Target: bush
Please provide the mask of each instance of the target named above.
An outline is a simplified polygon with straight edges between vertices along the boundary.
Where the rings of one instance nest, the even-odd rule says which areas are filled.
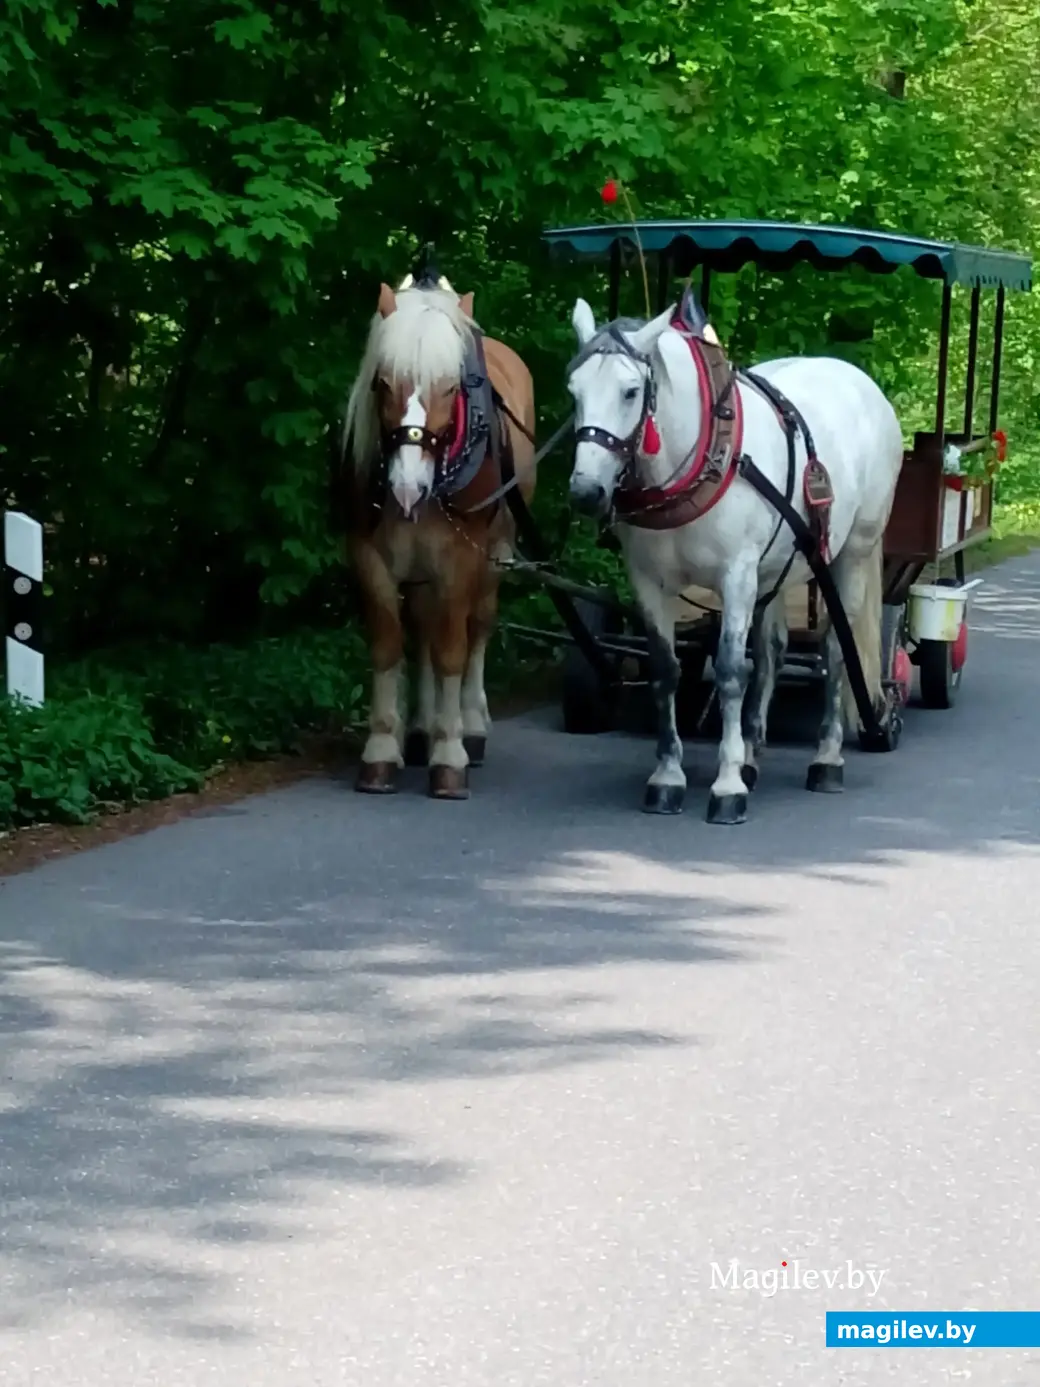
[[[201,780],[197,773],[159,749],[139,702],[129,695],[86,695],[53,701],[36,711],[7,700],[0,702],[0,827],[45,821],[84,822],[99,807],[110,802],[124,803],[159,798],[183,790],[197,788]]]
[[[348,629],[336,632],[306,632],[284,639],[259,641],[241,648],[216,646],[200,651],[172,645],[138,649],[68,665],[53,672],[47,703],[40,710],[0,700],[0,828],[49,821],[84,822],[103,806],[141,802],[200,787],[206,775],[224,763],[297,750],[299,732],[353,722],[362,708],[367,653],[360,633]]]
[[[261,638],[243,646],[215,645],[199,649],[173,643],[151,643],[49,667],[46,706],[35,709],[0,698],[0,829],[46,822],[83,823],[102,809],[146,801],[201,788],[206,776],[224,765],[298,750],[300,733],[358,726],[367,708],[369,655],[362,631],[349,625],[333,631],[307,630],[285,637]],[[488,683],[497,687],[522,669],[541,668],[546,649],[510,640],[503,632],[493,647]],[[545,594],[509,584],[502,591],[501,617],[555,628],[560,623]],[[576,568],[589,581],[615,581],[616,557],[595,550],[587,539]]]

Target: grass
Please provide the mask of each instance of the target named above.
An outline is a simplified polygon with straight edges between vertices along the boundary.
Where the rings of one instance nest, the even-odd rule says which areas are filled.
[[[993,531],[991,538],[965,554],[965,570],[976,572],[1012,558],[1020,557],[1040,547],[1040,499],[1006,503],[995,508]]]

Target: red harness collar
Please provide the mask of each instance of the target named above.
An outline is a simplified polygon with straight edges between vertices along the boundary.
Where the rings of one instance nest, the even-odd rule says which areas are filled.
[[[460,388],[455,397],[453,416],[453,422],[454,435],[445,455],[446,462],[453,465],[458,459],[467,438],[468,420],[468,413],[467,402],[464,388]]]
[[[671,479],[659,486],[619,488],[615,495],[616,509],[625,522],[650,528],[678,528],[705,514],[722,499],[736,475],[743,437],[743,410],[735,375],[719,349],[693,334],[678,315],[670,323],[686,340],[696,370],[701,414],[700,431],[691,452]]]

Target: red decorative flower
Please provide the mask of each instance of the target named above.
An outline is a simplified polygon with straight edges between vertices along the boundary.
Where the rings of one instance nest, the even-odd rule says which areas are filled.
[[[617,202],[619,194],[619,186],[617,180],[613,179],[609,179],[604,185],[601,191],[602,200],[607,204],[613,204]]]
[[[998,461],[1003,462],[1006,460],[1007,452],[1007,437],[1005,431],[998,430],[993,433],[992,437],[997,446],[996,451]]]

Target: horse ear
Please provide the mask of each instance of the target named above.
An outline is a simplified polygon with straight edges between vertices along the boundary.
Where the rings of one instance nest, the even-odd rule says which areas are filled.
[[[676,311],[674,304],[628,337],[635,350],[643,354],[648,354],[664,331],[669,327]]]
[[[461,296],[459,300],[459,306],[464,316],[468,319],[472,319],[474,304],[474,295],[471,290]]]
[[[596,328],[594,315],[590,306],[583,298],[577,298],[572,315],[572,324],[575,330],[580,347],[586,345],[595,335]]]
[[[396,310],[396,297],[394,292],[389,285],[384,282],[381,285],[378,303],[378,311],[383,318],[386,318]]]

